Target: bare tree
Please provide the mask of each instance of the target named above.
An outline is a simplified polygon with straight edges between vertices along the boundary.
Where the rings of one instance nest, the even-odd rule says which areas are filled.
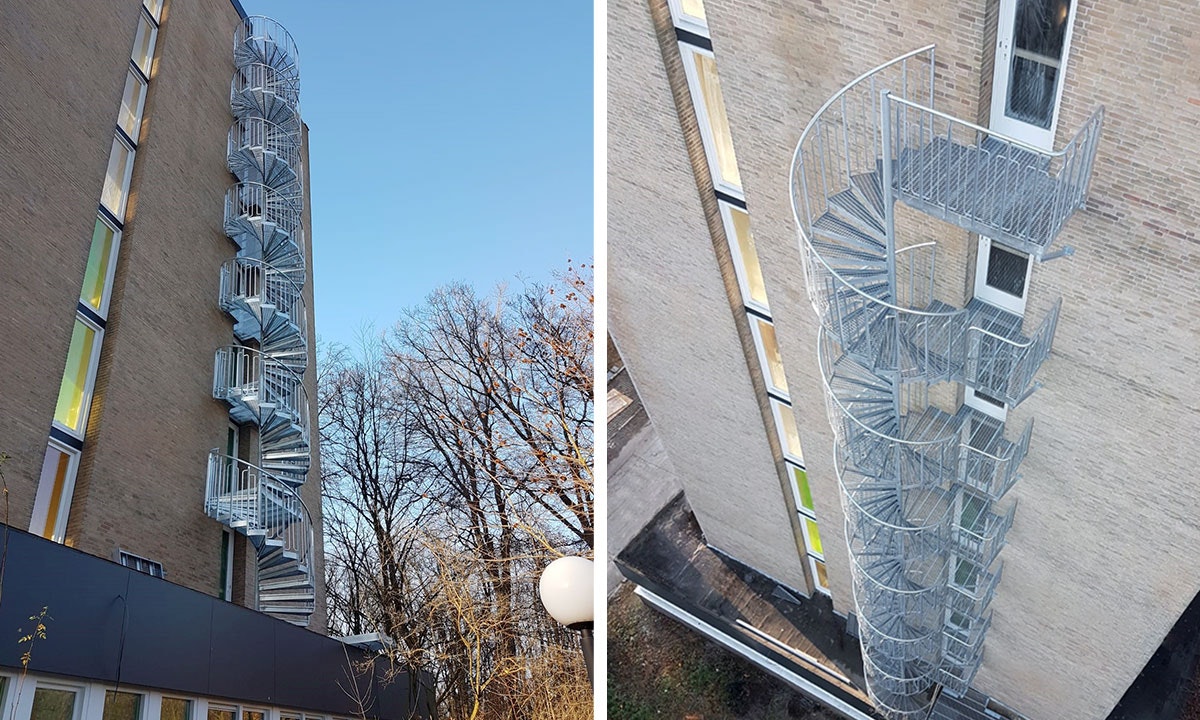
[[[569,268],[550,285],[532,285],[513,296],[501,290],[484,297],[465,285],[451,285],[434,292],[423,304],[406,312],[385,342],[368,341],[356,355],[342,349],[327,349],[320,394],[323,487],[327,505],[327,572],[331,625],[352,633],[381,629],[399,641],[398,656],[436,674],[440,713],[452,718],[505,717],[517,720],[591,715],[587,691],[563,706],[560,688],[587,686],[573,636],[545,615],[537,595],[537,579],[548,561],[563,554],[590,554],[594,543],[592,333],[591,268]]]

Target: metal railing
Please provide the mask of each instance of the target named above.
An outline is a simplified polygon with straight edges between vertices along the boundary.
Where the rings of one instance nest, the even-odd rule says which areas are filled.
[[[1062,303],[1059,298],[1031,338],[1025,341],[1015,341],[975,325],[968,328],[965,360],[964,383],[1013,405],[1019,404],[1037,389],[1034,376],[1051,352]]]
[[[1019,478],[1018,469],[1028,450],[1034,423],[1030,418],[1017,443],[1010,443],[1001,437],[982,448],[972,444],[970,437],[971,426],[964,422],[961,434],[958,480],[960,484],[986,495],[990,500],[995,501],[1003,497]]]
[[[218,399],[248,407],[260,418],[260,427],[264,426],[262,408],[265,404],[271,414],[284,414],[307,438],[309,426],[309,399],[302,378],[285,365],[252,348],[240,346],[226,346],[216,350],[214,365],[213,396]]]
[[[302,499],[290,485],[259,467],[243,460],[223,454],[219,449],[212,449],[209,454],[205,499],[205,507],[208,515],[247,534],[260,533],[266,539],[281,544],[284,551],[295,555],[300,566],[311,569],[314,538],[311,517]]]
[[[296,174],[280,184],[266,183],[272,187],[282,187],[286,188],[294,183],[299,187],[301,179],[298,173],[300,154],[300,137],[298,132],[285,126],[278,125],[260,117],[248,116],[235,119],[231,126],[228,137],[227,155],[230,159],[230,170],[243,179],[234,160],[248,152],[256,156],[260,153],[268,152],[273,154]]]
[[[295,327],[296,333],[302,337],[307,337],[307,313],[302,289],[292,278],[289,273],[277,270],[263,261],[249,257],[235,257],[226,261],[221,267],[219,301],[222,308],[235,313],[240,307],[264,321],[263,306],[273,306],[277,313],[284,313]]]
[[[939,210],[970,230],[991,236],[999,235],[1027,243],[1034,248],[1045,248],[1056,237],[1069,217],[1084,205],[1103,118],[1103,108],[1098,108],[1061,150],[1049,152],[933,109],[931,105],[883,90],[885,162],[892,165],[892,187],[908,199],[920,201],[926,211]]]
[[[265,16],[251,16],[243,19],[235,31],[233,42],[234,62],[239,65],[260,60],[290,74],[299,75],[299,50],[289,31],[282,25],[273,19]]]
[[[299,98],[299,79],[297,75],[285,72],[264,63],[252,62],[238,66],[231,79],[230,102],[234,116],[241,116],[253,113],[299,132],[298,121],[300,115]],[[269,114],[262,114],[264,110],[269,110]]]
[[[1004,544],[1006,534],[1012,525],[1018,503],[1014,500],[1003,514],[998,514],[990,510],[983,512],[975,526],[971,528],[954,525],[955,551],[957,555],[982,567],[987,567],[995,560]]]

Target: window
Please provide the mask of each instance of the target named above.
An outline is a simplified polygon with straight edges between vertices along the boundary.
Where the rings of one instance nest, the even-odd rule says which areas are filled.
[[[815,512],[811,490],[808,481],[805,469],[795,465],[787,464],[792,475],[794,495],[798,509],[803,513],[815,517]]]
[[[210,704],[208,710],[208,720],[235,720],[237,712],[234,708],[214,706]]]
[[[741,197],[741,181],[714,57],[711,52],[690,45],[680,44],[682,58],[711,172],[714,186],[718,190]]]
[[[221,543],[220,570],[221,585],[219,595],[220,599],[226,601],[232,601],[233,566],[234,554],[234,540],[232,532],[228,529],[223,529]]]
[[[190,720],[190,713],[191,709],[189,700],[169,697],[163,697],[161,703],[160,720]]]
[[[986,511],[989,501],[972,493],[964,493],[958,498],[958,522],[961,528],[975,535],[982,535],[984,531],[986,522]]]
[[[146,88],[146,83],[144,79],[131,69],[128,74],[124,90],[118,121],[118,125],[125,133],[131,139],[135,142],[139,141],[142,114],[144,107]]]
[[[35,689],[30,720],[73,720],[77,715],[77,707],[78,691],[40,686]]]
[[[816,521],[810,518],[801,516],[801,521],[805,531],[805,538],[809,553],[819,558],[823,559],[823,548],[820,537],[818,525]]]
[[[114,137],[108,166],[101,197],[102,204],[117,218],[124,220],[128,192],[134,157],[134,151],[121,136],[118,132]]]
[[[954,571],[951,583],[952,586],[973,595],[978,591],[981,568],[970,560],[954,557],[953,562]]]
[[[147,16],[143,15],[139,19],[139,23],[131,56],[132,62],[146,77],[150,76],[157,31],[152,22]]]
[[[1029,256],[1002,246],[985,237],[980,237],[977,254],[974,288],[974,296],[985,302],[1008,312],[1020,315],[1024,313],[1032,264]]]
[[[141,695],[134,693],[107,690],[105,696],[102,720],[138,720],[141,706]]]
[[[756,344],[760,365],[769,390],[787,398],[788,389],[783,364],[776,337],[774,325],[769,321],[751,314],[748,319]]]
[[[159,562],[152,561],[122,550],[119,554],[120,563],[124,566],[157,578],[164,578],[163,566]]]
[[[143,0],[143,5],[156,23],[160,21],[163,4],[163,0]]]
[[[744,303],[765,312],[769,311],[766,291],[753,238],[751,234],[749,216],[746,211],[724,202],[718,202],[734,263],[734,267]]]
[[[830,590],[828,585],[827,570],[825,563],[812,556],[809,556],[810,565],[817,590],[829,596]]]
[[[96,327],[77,316],[73,329],[66,366],[56,406],[54,421],[79,438],[83,436],[92,393],[100,346],[98,337],[101,333]]]
[[[674,26],[708,37],[705,9],[702,0],[668,0]]]
[[[244,709],[242,713],[242,720],[265,720],[265,711],[263,710]]]
[[[772,398],[770,402],[775,419],[777,432],[784,455],[803,465],[803,457],[795,419],[792,409],[789,405]]]
[[[1016,0],[998,4],[998,20],[990,117],[990,128],[1043,149],[1051,149],[1062,90],[1076,4],[1069,0]]]
[[[120,237],[120,233],[108,223],[105,217],[101,216],[96,219],[80,300],[102,317],[106,318]]]
[[[44,458],[29,531],[56,542],[63,542],[72,498],[79,452],[51,440]]]

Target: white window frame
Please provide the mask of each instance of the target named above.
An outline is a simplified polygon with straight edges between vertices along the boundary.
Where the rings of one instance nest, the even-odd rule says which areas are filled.
[[[131,59],[126,82],[122,92],[122,100],[119,109],[119,114],[117,126],[123,132],[127,132],[130,139],[137,143],[140,139],[145,104],[148,91],[148,83],[140,73],[134,69],[134,64]],[[137,105],[133,110],[133,132],[126,131],[121,122],[122,109],[126,106],[126,97],[130,82],[140,85],[142,89]]]
[[[709,39],[709,29],[705,18],[699,18],[686,13],[683,9],[681,0],[668,0],[668,5],[674,26],[678,28],[704,37]]]
[[[804,467],[804,460],[802,456],[798,456],[792,453],[787,438],[782,413],[786,412],[793,413],[791,405],[775,398],[768,398],[772,409],[777,437],[781,447],[781,451],[785,459]],[[797,430],[796,440],[801,450],[803,446],[799,434],[799,424],[795,421],[794,412],[791,418]]]
[[[81,297],[80,301],[103,319],[107,320],[111,299],[116,268],[122,236],[122,231],[116,227],[112,221],[102,212],[97,212],[98,221],[104,223],[113,233],[113,239],[104,280],[101,308],[93,308],[90,303]]]
[[[143,3],[142,11],[139,15],[139,23],[135,32],[134,42],[130,54],[130,60],[149,80],[153,68],[159,24]],[[148,67],[142,68],[132,54],[138,48],[138,40],[142,27],[143,19],[148,24],[150,39],[147,48],[146,63]]]
[[[1027,305],[1033,262],[1033,258],[1027,254],[1001,244],[1000,250],[1026,258],[1026,272],[1023,287],[1023,294],[1019,297],[993,287],[987,283],[987,272],[990,265],[990,258],[993,241],[985,236],[980,236],[978,244],[973,289],[973,296],[989,304],[1011,313],[1023,316]]]
[[[743,304],[769,316],[770,310],[767,302],[761,302],[753,298],[749,282],[748,271],[744,264],[733,215],[734,210],[749,215],[748,211],[718,199],[718,206],[739,287]],[[755,261],[759,266],[759,275],[762,276],[761,263],[758,258],[756,248],[755,253]],[[764,295],[766,294],[764,279]]]
[[[821,585],[819,581],[820,574],[818,574],[817,565],[818,562],[826,566],[826,578],[828,575],[828,565],[823,561],[810,554],[807,557],[813,581],[813,586],[816,591],[831,597],[831,592],[827,585]]]
[[[64,691],[70,691],[76,695],[71,720],[82,720],[102,717],[103,705],[103,694],[100,700],[99,712],[93,714],[87,705],[94,702],[95,692],[88,692],[89,686],[62,682],[44,680],[39,677],[25,675],[16,682],[25,686],[20,688],[20,699],[14,699],[15,707],[15,718],[31,718],[35,694],[38,688],[43,688]]]
[[[154,578],[165,579],[165,569],[161,562],[152,560],[128,551],[124,549],[118,548],[118,563],[127,568]],[[138,562],[145,563],[152,572],[146,572],[137,566]],[[158,575],[153,572],[156,566],[158,570]],[[129,564],[127,560],[133,563]]]
[[[100,712],[98,716],[91,716],[84,720],[90,720],[95,717],[95,720],[102,720],[105,702],[108,691],[132,694],[140,697],[136,716],[133,720],[158,720],[156,712],[152,719],[148,706],[150,701],[147,693],[136,689],[131,689],[124,687],[119,688],[115,686],[99,685],[89,686],[90,691],[93,687],[98,700]]]
[[[820,526],[816,519],[803,514],[798,514],[801,529],[807,554],[819,560],[824,561],[825,559],[824,553],[816,551],[810,544],[807,524],[811,522],[817,531],[818,537],[820,537]]]
[[[81,451],[51,438],[47,444],[47,449],[52,448],[70,457],[59,506],[58,515],[54,522],[53,531],[50,539],[55,542],[64,542],[81,454]],[[29,528],[30,533],[41,537],[49,520],[48,515],[55,482],[40,475]],[[43,454],[43,467],[46,458]]]
[[[222,580],[224,597],[222,599],[227,602],[232,602],[232,594],[234,573],[233,568],[234,564],[235,542],[233,531],[228,528],[222,528],[222,545],[221,550],[223,554],[227,552],[226,559],[225,576]]]
[[[795,472],[797,469],[804,473],[807,479],[807,471],[804,466],[788,460],[785,464],[788,474],[789,483],[794,501],[798,514],[816,520],[815,509],[810,510],[804,506],[800,491],[795,478]],[[809,482],[809,492],[812,493],[812,486]]]
[[[94,331],[93,351],[88,363],[83,395],[81,403],[79,430],[77,431],[64,425],[55,418],[52,422],[52,427],[56,428],[70,436],[82,441],[85,437],[90,417],[90,408],[94,396],[95,384],[104,336],[104,329],[80,312],[76,312],[75,320],[81,322]],[[74,323],[72,323],[72,333],[74,330]]]
[[[720,170],[719,157],[716,151],[716,143],[711,130],[711,122],[699,81],[696,56],[703,55],[715,61],[715,53],[687,43],[677,42],[682,58],[685,74],[693,107],[695,111],[708,165],[714,188],[718,191],[744,201],[744,193],[742,187],[725,181]],[[724,90],[722,90],[722,101],[725,102]],[[736,147],[734,151],[736,161]]]
[[[161,19],[161,13],[166,0],[143,0],[143,7],[147,13],[154,21],[156,25],[160,25]],[[153,4],[157,6],[156,10],[150,6]]]
[[[125,138],[121,129],[114,129],[114,150],[117,142],[126,148],[128,152],[119,195],[119,208],[111,208],[104,203],[105,191],[108,186],[108,169],[112,164],[113,160],[112,151],[106,165],[105,178],[101,193],[101,205],[115,217],[124,222],[126,214],[133,169],[136,153],[136,149]]]
[[[790,401],[790,397],[786,388],[776,387],[770,368],[770,363],[759,324],[764,323],[774,328],[776,327],[772,321],[752,313],[746,313],[749,321],[751,333],[754,339],[756,352],[765,383],[769,392],[782,399]],[[781,370],[784,374],[786,383],[786,369],[782,369],[782,353],[779,348],[778,335],[776,332],[776,350],[780,355]]]

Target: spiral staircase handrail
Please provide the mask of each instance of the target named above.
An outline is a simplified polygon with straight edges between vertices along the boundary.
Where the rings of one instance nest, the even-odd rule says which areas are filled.
[[[929,440],[914,440],[892,436],[871,427],[854,416],[841,401],[833,390],[831,384],[831,380],[833,376],[833,367],[825,367],[826,353],[818,350],[818,363],[827,397],[833,401],[844,416],[850,419],[857,425],[869,433],[890,442],[897,443],[911,447],[928,447],[950,443],[957,440],[959,433],[957,427],[944,436]],[[818,342],[819,348],[824,348],[824,343],[828,342],[826,336],[827,332],[823,325],[818,330]]]
[[[242,266],[256,266],[262,269],[264,277],[269,276],[274,279],[278,279],[289,285],[294,297],[292,304],[299,306],[302,311],[306,308],[303,292],[301,287],[290,275],[287,271],[278,269],[260,259],[248,256],[236,256],[223,262],[223,267]],[[266,291],[264,287],[260,294]],[[304,316],[300,316],[298,323]]]
[[[312,516],[300,495],[292,486],[261,467],[252,463],[222,452],[220,448],[212,448],[209,454],[210,475],[206,493],[206,504],[219,503],[220,494],[214,484],[214,465],[220,468],[223,464],[231,468],[245,467],[256,480],[254,492],[258,497],[261,506],[264,487],[297,503],[302,513],[300,517],[306,537],[298,546],[290,547],[309,568],[314,544]],[[268,529],[264,523],[259,522],[256,529]]]
[[[235,56],[238,48],[249,40],[256,39],[267,40],[283,48],[284,54],[290,59],[295,72],[299,76],[299,56],[298,47],[292,35],[282,24],[270,17],[261,15],[245,17],[234,32],[234,45]]]
[[[278,205],[292,204],[296,199],[295,195],[284,192],[260,182],[242,182],[231,184],[226,192],[225,207],[225,221],[227,225],[232,219],[245,215],[251,217],[260,217],[267,222],[273,222],[292,236],[298,231],[302,223],[302,213],[299,208],[293,209],[281,209]],[[248,203],[243,199],[249,190],[249,194],[261,193],[262,203]],[[252,215],[247,211],[254,207],[258,207],[259,211],[258,215]],[[274,200],[277,206],[271,205]],[[293,240],[298,246],[300,242]]]

